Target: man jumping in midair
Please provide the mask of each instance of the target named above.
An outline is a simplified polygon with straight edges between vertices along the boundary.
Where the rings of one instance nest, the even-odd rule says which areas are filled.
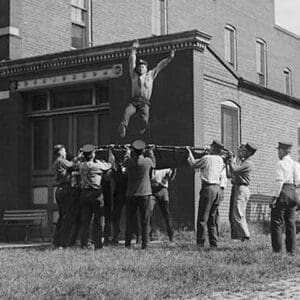
[[[147,128],[149,117],[150,100],[153,86],[153,82],[156,77],[161,70],[168,65],[175,55],[175,51],[171,50],[169,57],[164,59],[158,63],[154,69],[148,71],[148,63],[144,60],[140,59],[136,62],[136,49],[140,46],[137,39],[133,44],[131,52],[129,59],[129,65],[132,87],[132,98],[130,102],[126,108],[124,112],[123,118],[119,127],[119,132],[121,137],[125,137],[128,124],[130,119],[135,113],[140,112],[143,123],[142,127],[140,130],[140,134],[143,134]]]

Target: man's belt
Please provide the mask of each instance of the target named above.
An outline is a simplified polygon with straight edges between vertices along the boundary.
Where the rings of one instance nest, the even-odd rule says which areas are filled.
[[[203,180],[202,181],[202,185],[204,186],[217,185],[221,185],[218,183],[211,183],[207,181]]]
[[[144,97],[140,96],[138,97],[133,97],[131,101],[131,103],[135,105],[142,104],[146,104],[150,106],[150,101]]]
[[[232,183],[233,186],[247,186],[248,188],[249,184],[245,183]]]

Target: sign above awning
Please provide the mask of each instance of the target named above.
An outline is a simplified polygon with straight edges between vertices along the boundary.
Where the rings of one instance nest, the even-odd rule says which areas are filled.
[[[18,81],[16,91],[22,91],[38,89],[49,88],[59,86],[89,82],[104,80],[121,77],[123,73],[123,68],[122,64],[116,64],[111,67],[98,70],[88,71],[83,72],[66,74],[49,77],[47,77]]]

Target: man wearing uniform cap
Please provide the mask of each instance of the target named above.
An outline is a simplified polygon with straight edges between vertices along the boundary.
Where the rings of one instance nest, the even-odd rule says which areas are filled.
[[[56,179],[57,187],[55,193],[55,198],[57,203],[58,209],[58,221],[57,221],[53,237],[53,245],[56,247],[64,247],[68,246],[68,236],[70,231],[71,217],[70,212],[73,205],[73,195],[71,185],[71,173],[75,168],[75,163],[66,159],[67,154],[65,146],[61,144],[56,144],[53,149],[55,160],[52,166],[52,169],[55,175]]]
[[[135,113],[140,112],[143,125],[140,130],[140,134],[144,133],[146,129],[148,124],[150,104],[150,99],[152,94],[153,82],[156,77],[161,70],[167,66],[174,57],[176,51],[172,50],[170,53],[170,56],[160,61],[154,69],[148,71],[148,63],[144,60],[140,59],[136,62],[136,49],[140,46],[137,39],[133,44],[131,52],[129,59],[129,69],[131,78],[132,94],[132,98],[130,102],[126,108],[124,112],[123,118],[119,126],[119,133],[121,137],[126,137],[126,132],[130,119]]]
[[[132,144],[133,153],[131,158],[131,152],[128,146],[124,159],[124,166],[127,169],[128,179],[126,195],[127,196],[126,207],[126,219],[125,242],[125,247],[130,248],[131,244],[132,234],[134,230],[134,221],[136,214],[137,208],[139,208],[141,219],[142,243],[142,249],[146,249],[148,244],[149,226],[151,212],[150,207],[150,197],[152,193],[150,178],[150,172],[152,168],[155,168],[155,159],[152,147],[150,147],[149,153],[149,157],[144,157],[144,151],[147,144],[141,140],[135,140]]]
[[[296,236],[295,213],[298,202],[297,196],[295,192],[295,186],[300,183],[300,176],[297,164],[290,156],[292,145],[291,143],[283,142],[279,142],[277,147],[279,160],[276,166],[276,172],[274,194],[274,200],[271,204],[271,233],[272,247],[274,252],[281,252],[282,248],[282,235],[283,223],[285,226],[286,239],[285,241],[286,249],[289,254],[294,255],[296,244]]]
[[[83,157],[83,161],[79,165],[81,192],[80,196],[81,210],[81,247],[86,249],[89,235],[89,227],[92,216],[94,216],[93,221],[93,236],[92,236],[95,248],[96,249],[102,248],[102,222],[104,205],[101,184],[102,176],[105,171],[111,169],[111,163],[109,163],[95,159],[95,151],[96,147],[90,144],[88,144],[82,147]],[[111,159],[111,151],[109,148],[109,162]]]
[[[200,197],[198,209],[197,226],[197,245],[202,248],[205,243],[207,234],[208,232],[209,242],[211,247],[217,247],[218,235],[217,231],[218,225],[217,213],[219,204],[221,200],[221,195],[220,178],[225,165],[220,155],[224,147],[222,143],[216,140],[213,140],[208,154],[203,156],[199,159],[195,159],[189,147],[187,149],[189,153],[188,160],[189,165],[194,169],[200,170],[201,184]]]
[[[251,179],[250,176],[254,168],[254,165],[250,158],[254,155],[257,150],[257,148],[254,144],[249,143],[243,144],[238,148],[237,160],[235,161],[231,159],[228,162],[228,173],[231,178],[232,186],[230,202],[230,208],[229,217],[231,228],[231,239],[238,239],[243,241],[250,240],[250,234],[247,223],[246,218],[246,210],[247,204],[250,198],[250,192],[249,187]]]

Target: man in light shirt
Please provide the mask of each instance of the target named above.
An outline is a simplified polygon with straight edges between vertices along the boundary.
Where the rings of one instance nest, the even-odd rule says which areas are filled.
[[[279,161],[276,166],[275,189],[274,193],[275,195],[273,203],[271,205],[271,233],[272,247],[274,252],[281,252],[282,248],[282,232],[283,224],[285,224],[286,239],[285,241],[287,253],[294,255],[296,244],[296,237],[295,214],[297,203],[298,202],[295,190],[295,186],[300,183],[299,172],[298,173],[296,163],[290,156],[292,144],[288,143],[279,142],[278,148],[278,153]]]
[[[126,108],[124,112],[123,118],[119,126],[119,133],[121,137],[126,137],[126,132],[130,119],[135,113],[140,112],[143,125],[140,130],[140,134],[144,133],[147,127],[149,118],[150,100],[152,93],[153,83],[159,72],[168,65],[175,55],[175,51],[171,50],[169,57],[164,59],[158,63],[154,69],[148,71],[148,63],[144,60],[141,59],[137,61],[136,58],[136,49],[140,46],[137,39],[133,44],[131,52],[129,59],[129,69],[131,78],[132,90],[132,98],[130,102]]]
[[[169,179],[174,181],[176,174],[176,169],[165,168],[167,169],[154,169],[152,173],[151,184],[152,194],[155,199],[154,205],[151,207],[152,209],[150,221],[151,230],[150,233],[150,239],[153,231],[152,224],[152,215],[154,208],[156,202],[159,205],[161,212],[166,224],[168,237],[170,242],[174,241],[173,240],[173,236],[174,232],[171,225],[169,207],[169,193],[168,189],[169,185]]]
[[[188,162],[193,169],[199,169],[202,182],[202,187],[201,187],[197,221],[197,245],[203,248],[206,240],[207,232],[208,232],[210,247],[217,247],[218,236],[216,222],[216,216],[221,198],[221,191],[220,182],[221,174],[225,167],[223,160],[220,155],[222,150],[224,148],[223,144],[218,141],[214,140],[211,145],[209,154],[195,160],[193,154],[188,146],[187,149],[189,153]]]
[[[238,239],[242,241],[250,240],[250,234],[246,218],[246,210],[247,204],[250,198],[250,192],[249,187],[251,179],[251,174],[254,169],[254,165],[251,158],[256,152],[257,148],[254,144],[250,143],[246,143],[239,146],[237,156],[238,154],[237,160],[229,159],[228,166],[228,172],[231,179],[232,186],[230,202],[230,208],[229,217],[231,228],[231,239]]]

